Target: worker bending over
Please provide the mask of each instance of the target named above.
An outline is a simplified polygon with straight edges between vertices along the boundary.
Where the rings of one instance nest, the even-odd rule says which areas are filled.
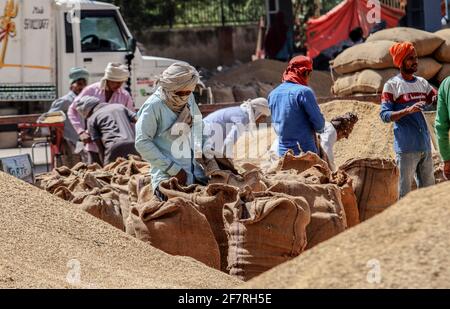
[[[87,129],[90,134],[92,140],[97,145],[101,162],[105,165],[115,161],[119,157],[127,158],[131,154],[137,155],[134,145],[135,137],[135,131],[134,124],[137,122],[136,113],[132,112],[124,106],[119,104],[113,104],[101,103],[99,99],[95,97],[85,96],[78,101],[76,107],[77,111],[83,118],[87,120]]]

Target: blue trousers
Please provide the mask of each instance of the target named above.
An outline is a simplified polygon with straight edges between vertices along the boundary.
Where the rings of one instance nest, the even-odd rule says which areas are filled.
[[[412,152],[410,153],[397,153],[397,162],[400,172],[399,191],[400,199],[406,196],[411,191],[411,187],[414,180],[415,179],[418,189],[435,185],[434,169],[433,165],[432,152]]]

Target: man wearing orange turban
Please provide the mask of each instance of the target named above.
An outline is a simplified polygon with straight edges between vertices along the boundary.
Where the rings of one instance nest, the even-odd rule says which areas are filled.
[[[319,152],[316,142],[316,133],[322,133],[325,126],[325,120],[320,110],[313,91],[308,84],[313,68],[311,58],[303,56],[299,56],[292,59],[283,75],[283,83],[271,92],[269,96],[269,104],[271,111],[273,125],[276,132],[279,137],[278,150],[278,155],[282,156],[289,150],[293,150],[297,156],[301,153],[310,151],[318,154]]]
[[[390,50],[393,59],[394,65],[400,69],[400,74],[390,79],[384,86],[380,116],[385,123],[394,122],[394,132],[395,138],[394,147],[397,157],[397,163],[400,171],[399,194],[401,199],[411,191],[411,185],[416,177],[417,187],[421,188],[431,186],[435,184],[432,154],[431,149],[431,139],[426,120],[422,112],[426,105],[435,103],[437,92],[424,78],[415,75],[418,68],[418,57],[413,44],[409,42],[395,43]]]

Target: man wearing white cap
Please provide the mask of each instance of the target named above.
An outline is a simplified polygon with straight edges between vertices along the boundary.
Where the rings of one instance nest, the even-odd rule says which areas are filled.
[[[68,116],[81,141],[87,146],[85,148],[89,155],[88,163],[100,163],[101,161],[98,155],[98,150],[95,144],[92,142],[90,134],[86,129],[85,119],[82,120],[76,108],[77,104],[83,97],[87,96],[99,98],[100,102],[118,104],[123,105],[133,112],[135,111],[134,104],[131,95],[122,87],[129,77],[129,72],[127,66],[117,63],[109,63],[105,71],[105,75],[100,82],[95,83],[85,88],[81,93],[74,101],[70,107],[68,112]]]
[[[230,157],[233,153],[233,147],[241,135],[248,131],[256,130],[258,124],[265,122],[271,114],[268,102],[265,98],[256,98],[258,99],[249,100],[245,102],[240,106],[221,109],[209,115],[204,119],[205,127],[209,127],[207,131],[216,134],[221,131],[223,139],[223,147],[216,148],[219,155],[223,155],[226,157]]]
[[[151,164],[152,187],[155,193],[160,199],[164,199],[159,190],[159,184],[165,180],[176,177],[181,185],[189,185],[195,183],[206,184],[207,180],[201,167],[196,161],[194,153],[197,149],[202,147],[202,117],[199,109],[192,94],[199,82],[199,74],[196,69],[185,63],[175,63],[165,70],[157,83],[157,90],[146,102],[139,112],[136,127],[136,148],[143,158]]]

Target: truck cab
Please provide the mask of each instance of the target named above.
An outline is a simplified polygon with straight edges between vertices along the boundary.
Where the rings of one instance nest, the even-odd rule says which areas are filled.
[[[105,68],[109,62],[117,62],[129,65],[131,78],[129,86],[137,108],[141,107],[152,91],[156,77],[177,60],[155,57],[142,56],[141,52],[136,47],[136,42],[126,25],[117,7],[108,3],[80,0],[76,1],[64,0],[58,0],[55,4],[57,9],[56,14],[58,53],[57,61],[58,73],[58,94],[62,95],[69,91],[69,81],[68,77],[70,68],[77,66],[85,67],[90,73],[90,83],[98,81],[103,77]]]
[[[151,93],[157,76],[177,60],[155,57],[145,57],[136,47],[136,42],[124,21],[117,6],[108,3],[85,0],[0,0],[0,115],[28,114],[44,112],[55,99],[69,92],[69,70],[74,67],[85,67],[90,73],[89,83],[97,82],[103,77],[105,68],[109,62],[116,62],[128,65],[131,77],[126,86],[134,98],[136,108],[140,108]]]

